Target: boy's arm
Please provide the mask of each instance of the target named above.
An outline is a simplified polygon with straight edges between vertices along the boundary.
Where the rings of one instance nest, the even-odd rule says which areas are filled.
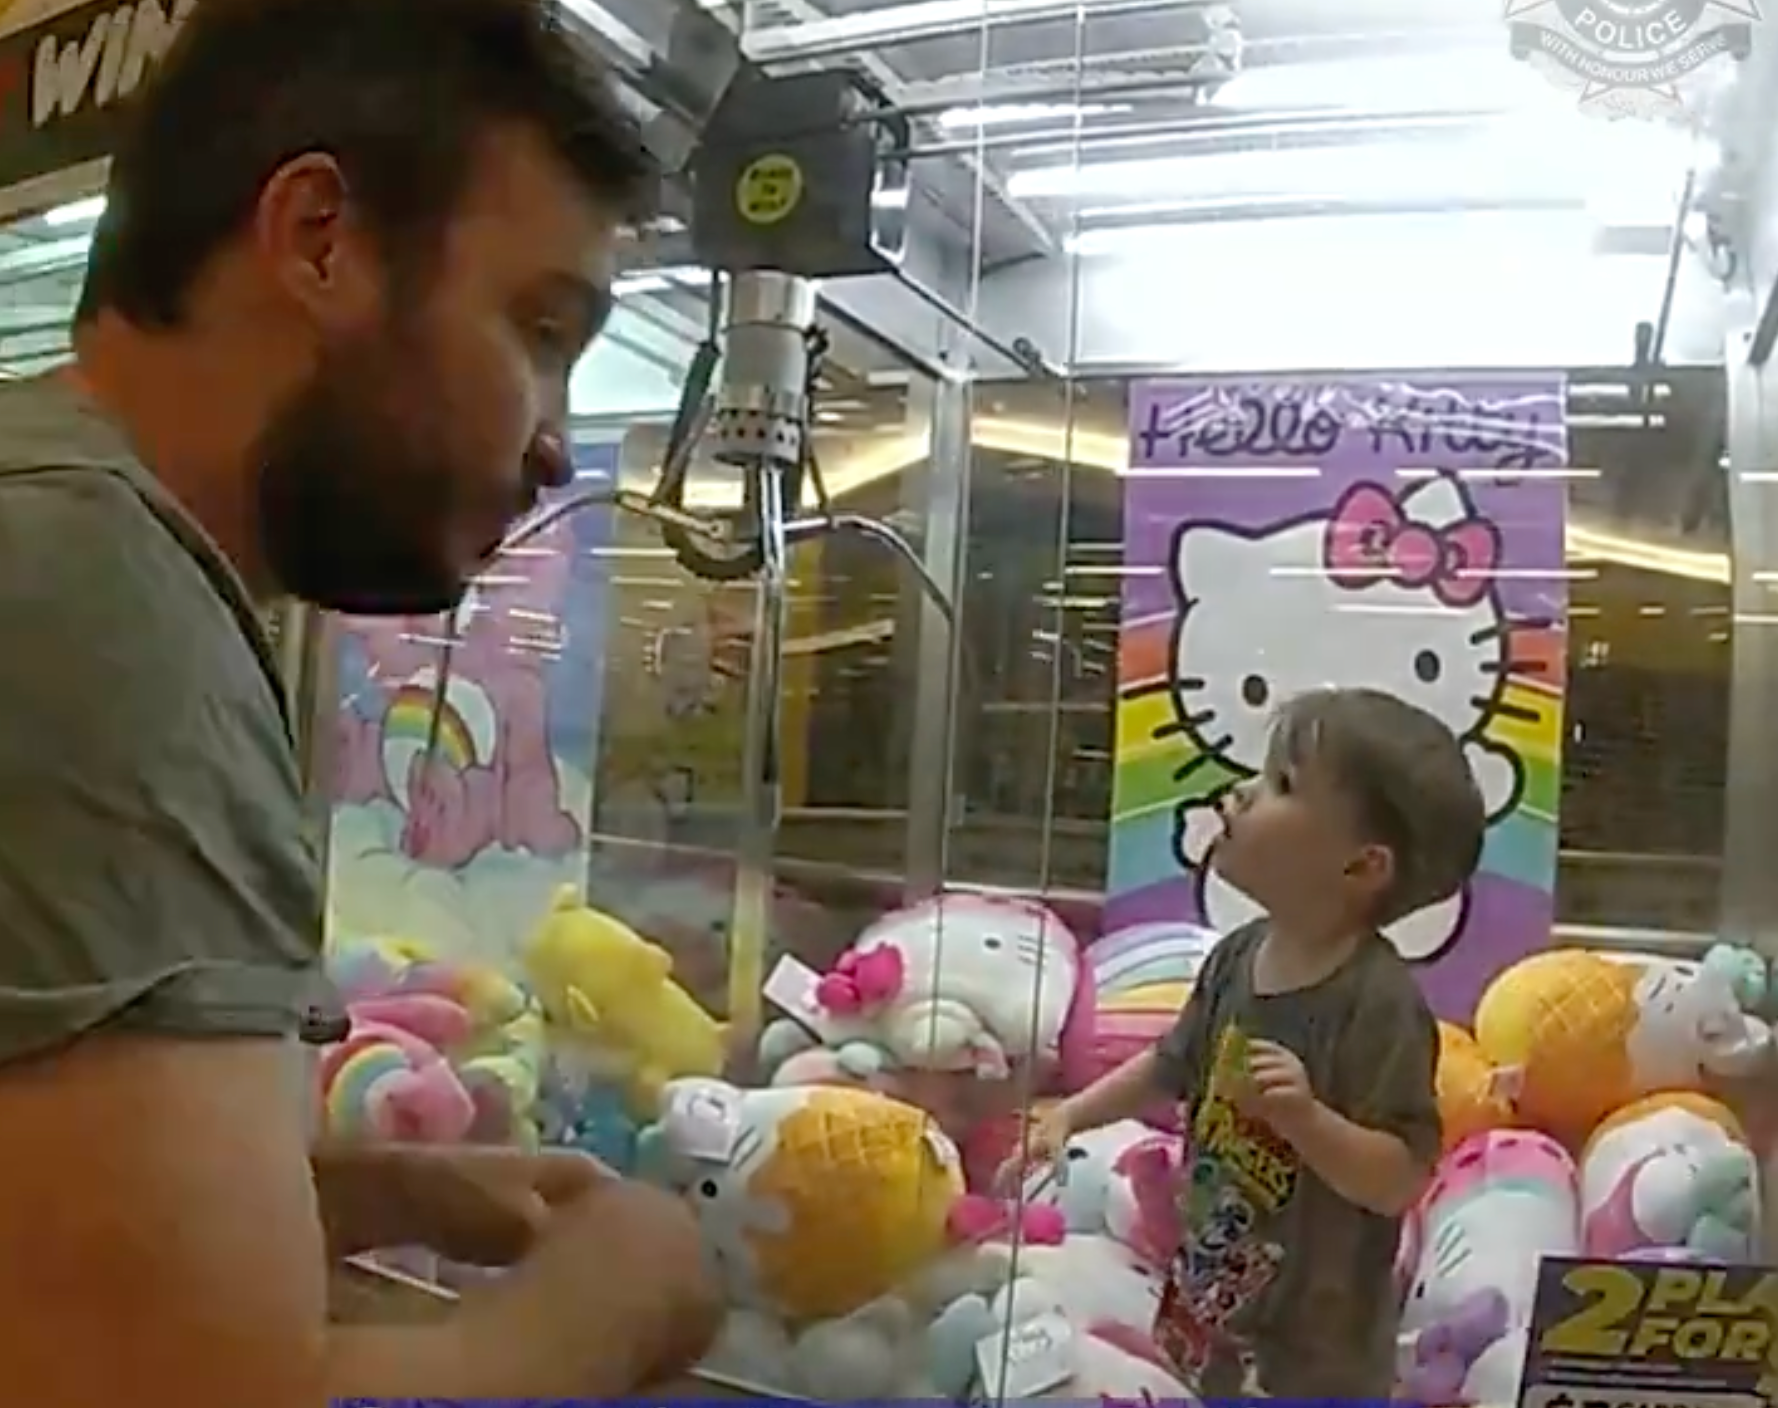
[[[1356,1014],[1340,1055],[1340,1094],[1347,1092],[1345,1113],[1323,1098],[1315,1098],[1287,1134],[1301,1158],[1339,1196],[1380,1216],[1399,1217],[1419,1198],[1438,1156],[1441,1136],[1435,1084],[1438,1049],[1437,1023],[1405,969],[1400,983],[1377,984]]]
[[[1289,1137],[1301,1158],[1340,1198],[1381,1216],[1398,1217],[1411,1208],[1425,1186],[1430,1167],[1400,1136],[1350,1120],[1323,1103],[1317,1102],[1302,1124],[1292,1129]]]
[[[1209,1037],[1211,1000],[1204,983],[1199,981],[1171,1027],[1147,1054],[1152,1061],[1148,1096],[1149,1102],[1158,1097],[1184,1099],[1192,1095],[1202,1083]],[[1207,964],[1204,978],[1211,975]]]
[[[1186,1098],[1201,1084],[1211,1023],[1211,1008],[1228,961],[1227,956],[1234,934],[1220,941],[1205,960],[1186,1003],[1172,1025],[1156,1045],[1140,1053],[1064,1101],[1061,1109],[1071,1132],[1083,1132],[1139,1116],[1157,1101]]]
[[[1083,1133],[1138,1115],[1166,1094],[1159,1072],[1158,1047],[1141,1052],[1063,1101],[1060,1108],[1068,1133]]]

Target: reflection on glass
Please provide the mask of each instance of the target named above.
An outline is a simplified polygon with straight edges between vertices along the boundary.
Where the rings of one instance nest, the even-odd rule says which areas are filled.
[[[1128,384],[1107,380],[1077,386],[1069,435],[1050,394],[997,385],[976,428],[962,584],[963,655],[947,874],[952,898],[900,909],[907,790],[909,585],[869,549],[842,539],[796,549],[785,673],[784,825],[769,955],[789,958],[760,1047],[736,1050],[725,1025],[751,587],[692,579],[646,525],[594,513],[494,571],[452,621],[345,624],[332,903],[338,975],[372,1003],[351,1048],[327,1067],[338,1129],[419,1138],[514,1138],[568,1144],[677,1187],[712,1210],[761,1198],[795,1220],[795,1249],[743,1236],[737,1301],[794,1324],[894,1299],[967,1245],[1018,1229],[1033,1267],[1071,1267],[1113,1245],[1164,1261],[1149,1187],[1122,1168],[1177,1169],[1171,1110],[1084,1140],[1068,1183],[1008,1206],[993,1183],[1030,1093],[1074,1090],[1156,1039],[1182,1004],[1204,944],[1182,928],[1101,938],[1112,787],[1125,533],[1121,443]],[[1665,501],[1635,470],[1660,461],[1659,428],[1593,412],[1587,381],[1575,379],[1570,526],[1569,733],[1563,778],[1559,923],[1708,928],[1713,916],[1726,705],[1726,517],[1718,488],[1701,489],[1680,532],[1651,522]],[[751,1319],[713,1365],[806,1388],[786,1350]],[[851,470],[844,501],[863,512],[892,513],[925,464]],[[419,1061],[401,1003],[423,996],[452,1004],[442,1066]],[[646,476],[660,438],[645,427],[588,459],[587,473]],[[809,1264],[804,1236],[872,1207],[879,1232],[849,1231],[845,1265]],[[822,437],[841,476],[885,434],[870,421]],[[1674,375],[1666,424],[1709,415],[1711,382]],[[1092,1294],[1141,1302],[1149,1273],[1099,1269]],[[733,1078],[691,1105],[685,1078]]]

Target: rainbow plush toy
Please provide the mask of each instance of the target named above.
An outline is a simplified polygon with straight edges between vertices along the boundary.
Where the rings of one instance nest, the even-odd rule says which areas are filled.
[[[542,1021],[524,991],[490,967],[439,961],[414,943],[388,940],[349,945],[329,956],[330,973],[352,1020],[352,1034],[325,1053],[320,1066],[326,1127],[332,1134],[425,1142],[511,1143],[532,1146],[538,1141],[535,1113],[541,1073]]]
[[[353,1010],[351,1035],[325,1052],[320,1070],[327,1132],[333,1136],[415,1143],[453,1143],[467,1139],[476,1115],[474,1100],[436,1047],[395,1022],[379,1022]]]

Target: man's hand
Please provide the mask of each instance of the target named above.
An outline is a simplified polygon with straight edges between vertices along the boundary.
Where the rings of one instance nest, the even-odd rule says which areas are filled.
[[[719,1328],[725,1308],[694,1216],[685,1201],[647,1185],[611,1176],[598,1178],[591,1188],[552,1214],[530,1254],[506,1275],[463,1292],[461,1325],[467,1362],[482,1366],[489,1384],[498,1386],[500,1361],[512,1358],[569,1366],[555,1391],[599,1398],[630,1395],[682,1373],[707,1351]]]
[[[331,1250],[337,1255],[398,1246],[423,1246],[454,1262],[497,1267],[511,1265],[528,1252],[554,1211],[613,1175],[595,1160],[574,1151],[554,1150],[536,1154],[487,1146],[368,1146],[318,1149],[313,1160],[317,1191]]]
[[[1249,1044],[1246,1077],[1237,1101],[1244,1111],[1264,1121],[1281,1137],[1289,1139],[1315,1115],[1318,1105],[1305,1068],[1297,1054],[1274,1042],[1254,1038]]]

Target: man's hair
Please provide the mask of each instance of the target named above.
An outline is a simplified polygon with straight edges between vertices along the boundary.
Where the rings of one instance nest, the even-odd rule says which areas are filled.
[[[653,199],[655,174],[636,123],[621,105],[601,64],[563,31],[553,6],[541,0],[200,0],[130,111],[110,169],[106,208],[95,235],[76,321],[109,309],[144,327],[177,326],[203,268],[251,219],[264,185],[282,164],[307,152],[325,152],[339,162],[355,205],[398,270],[435,254],[472,171],[475,146],[493,124],[520,124],[537,132],[573,176],[620,220],[642,218]]]
[[[1318,768],[1351,804],[1367,841],[1387,846],[1394,858],[1393,881],[1380,900],[1377,923],[1387,924],[1456,892],[1476,870],[1481,854],[1486,823],[1484,802],[1458,740],[1446,725],[1424,710],[1384,691],[1365,688],[1326,688],[1306,692],[1288,701],[1278,713],[1270,745],[1274,763]]]

